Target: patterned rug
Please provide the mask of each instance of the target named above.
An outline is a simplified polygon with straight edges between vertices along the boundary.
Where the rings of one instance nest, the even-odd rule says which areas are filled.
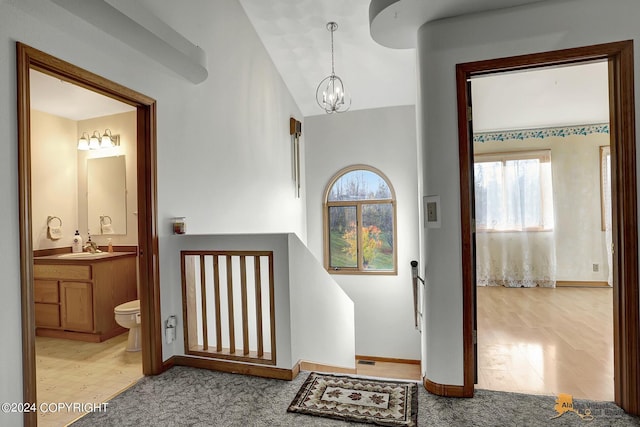
[[[417,426],[418,403],[417,394],[417,384],[409,382],[397,382],[374,380],[345,376],[319,374],[312,372],[301,387],[287,411],[317,416],[386,426]]]

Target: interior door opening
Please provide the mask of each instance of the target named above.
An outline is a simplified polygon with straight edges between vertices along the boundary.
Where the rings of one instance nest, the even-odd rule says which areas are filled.
[[[20,245],[23,355],[23,394],[24,402],[36,403],[35,311],[33,235],[32,231],[33,217],[31,159],[32,144],[30,94],[30,75],[33,70],[87,89],[129,105],[135,109],[135,133],[134,137],[137,155],[135,170],[137,185],[137,209],[138,275],[142,336],[142,356],[143,374],[150,375],[159,373],[163,370],[162,359],[159,299],[156,195],[155,100],[87,71],[18,42],[16,46],[18,71],[17,87],[18,99],[18,162]],[[76,296],[81,302],[90,297],[86,294],[88,276],[68,286],[70,298]],[[89,328],[90,317],[79,315],[72,318],[74,328]],[[24,420],[25,426],[37,425],[37,414],[25,413]]]
[[[473,396],[476,353],[474,348],[475,322],[475,250],[474,203],[473,150],[470,121],[469,96],[467,89],[469,79],[483,74],[530,69],[546,66],[558,66],[590,61],[607,60],[608,68],[611,149],[611,159],[613,274],[613,306],[614,390],[615,402],[627,412],[637,415],[640,410],[640,379],[638,342],[640,338],[640,332],[637,320],[640,313],[638,294],[638,257],[636,165],[635,142],[635,112],[633,94],[633,41],[627,41],[600,45],[461,64],[457,64],[458,114],[460,160],[463,295],[464,377],[464,395]]]
[[[600,61],[508,73],[489,74],[470,79],[473,108],[474,199],[477,332],[477,383],[479,388],[515,392],[554,394],[561,392],[585,399],[609,401],[614,400],[613,373],[613,295],[611,285],[611,198],[609,171],[601,154],[609,149],[608,63]]]

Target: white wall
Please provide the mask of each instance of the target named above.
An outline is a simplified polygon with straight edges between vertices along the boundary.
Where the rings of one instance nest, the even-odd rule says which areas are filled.
[[[16,80],[15,42],[19,41],[103,76],[157,100],[158,196],[159,237],[161,244],[170,234],[170,217],[187,216],[188,232],[204,233],[225,232],[294,232],[306,240],[305,200],[295,198],[290,158],[289,116],[302,116],[237,1],[213,2],[206,0],[190,0],[188,5],[168,0],[148,2],[155,12],[171,26],[206,51],[209,59],[209,78],[199,85],[195,85],[52,3],[39,0],[0,1],[0,73],[0,195],[3,201],[0,213],[5,222],[5,231],[0,246],[0,268],[3,272],[0,305],[0,322],[12,326],[4,338],[2,361],[0,365],[0,402],[21,402],[22,396],[18,212]],[[167,280],[169,260],[160,252],[160,277],[163,318],[174,311],[173,289],[180,284]],[[22,419],[20,415],[10,416],[1,414],[1,425],[19,425]],[[164,349],[165,358],[173,353]]]
[[[136,112],[130,112],[86,120],[76,121],[31,109],[32,167],[32,190],[33,250],[63,247],[70,247],[75,230],[79,230],[84,239],[87,240],[87,159],[92,158],[117,155],[124,155],[126,163],[127,202],[127,235],[100,236],[98,230],[92,230],[92,239],[101,245],[106,245],[107,237],[111,237],[114,244],[129,245],[137,245],[137,212]],[[121,137],[120,146],[109,150],[85,151],[77,151],[77,141],[81,133],[88,131],[90,135],[96,128],[103,132],[108,127]],[[47,216],[59,216],[63,223],[63,238],[53,241],[47,237]],[[54,225],[59,223],[53,220]]]
[[[555,136],[544,138],[528,138],[521,140],[494,141],[474,144],[474,154],[546,149],[551,151],[554,215],[555,220],[554,231],[556,251],[557,272],[556,281],[595,281],[606,282],[608,277],[608,264],[605,243],[605,233],[602,229],[600,195],[600,146],[609,145],[610,134],[593,133],[589,135],[572,135],[565,137]],[[489,233],[492,237],[505,236],[511,233]],[[599,272],[593,272],[593,263],[599,264]]]
[[[475,132],[482,132],[513,129],[524,129],[555,126],[554,127],[591,123],[604,123],[609,121],[608,65],[607,60],[563,67],[553,67],[506,73],[479,76],[472,78],[473,127]]]
[[[161,251],[167,255],[167,259],[165,268],[167,272],[163,277],[164,282],[173,284],[163,289],[161,308],[164,317],[171,315],[176,315],[178,319],[176,340],[171,344],[163,344],[163,356],[165,360],[173,355],[184,355],[184,341],[182,295],[180,257],[180,250],[227,250],[274,251],[274,285],[276,340],[276,367],[290,370],[297,361],[292,360],[291,347],[289,276],[288,240],[287,234],[259,234],[257,235],[181,235],[171,236],[161,240],[160,247]]]
[[[163,294],[162,313],[175,314],[179,320],[176,341],[163,347],[163,356],[167,358],[175,354],[184,354],[184,320],[182,314],[182,294],[180,260],[180,250],[202,250],[273,251],[274,269],[274,293],[276,340],[276,368],[290,369],[300,360],[349,368],[355,368],[354,315],[353,303],[331,278],[294,233],[284,234],[223,235],[192,235],[174,236],[161,240],[161,250],[168,255],[167,274],[162,279],[177,284]]]
[[[299,360],[327,365],[355,369],[355,318],[353,302],[327,272],[319,262],[297,236],[289,234],[288,239],[289,261],[289,283],[291,312],[292,360],[295,364]]]
[[[614,2],[604,2],[597,0],[568,0],[538,3],[526,6],[438,21],[422,26],[418,33],[418,46],[422,117],[420,122],[425,165],[425,194],[441,194],[442,210],[442,229],[429,231],[426,244],[428,256],[427,263],[428,286],[426,299],[428,316],[426,321],[427,341],[426,349],[427,377],[436,383],[458,385],[463,383],[462,292],[458,139],[456,104],[455,64],[460,63],[624,40],[635,39],[636,81],[640,77],[637,51],[640,32],[636,18],[640,13],[640,3],[633,0],[618,0]]]
[[[78,210],[77,129],[77,125],[75,121],[55,116],[31,109],[31,130],[32,148],[31,152],[32,202],[32,230],[33,250],[45,249],[71,246],[72,237],[78,226]],[[58,216],[62,222],[62,230],[63,236],[58,240],[52,240],[47,237],[47,216]],[[51,225],[59,225],[58,220],[53,220]]]
[[[420,359],[420,337],[414,326],[410,260],[418,259],[418,241],[419,225],[417,144],[415,118],[415,107],[405,106],[351,112],[339,114],[306,117],[303,128],[306,143],[307,163],[307,198],[308,246],[318,260],[323,261],[322,208],[324,192],[330,178],[342,168],[355,164],[366,164],[379,169],[388,177],[395,190],[397,199],[397,230],[398,276],[362,275],[332,275],[354,302],[356,317],[356,353],[359,355],[411,359]]]

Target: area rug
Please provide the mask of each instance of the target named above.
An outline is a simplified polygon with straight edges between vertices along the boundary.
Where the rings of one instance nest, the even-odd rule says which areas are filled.
[[[417,384],[410,382],[399,382],[375,380],[346,376],[320,374],[313,372],[307,378],[289,407],[287,411],[329,418],[387,426],[417,426],[418,403],[417,394]]]

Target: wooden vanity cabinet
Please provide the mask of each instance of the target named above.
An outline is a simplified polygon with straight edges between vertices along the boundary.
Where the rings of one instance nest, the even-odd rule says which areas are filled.
[[[54,257],[42,257],[34,259],[34,291],[36,334],[40,336],[58,337],[95,342],[100,342],[127,331],[115,322],[114,309],[117,305],[136,299],[136,253],[120,255],[116,253],[109,257],[89,260],[61,260]]]
[[[60,309],[61,325],[62,329],[75,331],[88,332],[94,332],[93,321],[93,300],[92,283],[84,282],[70,282],[62,281],[60,284]]]
[[[35,319],[37,326],[50,327],[59,328],[61,324],[59,302],[59,294],[58,281],[52,280],[36,280],[34,282]]]

